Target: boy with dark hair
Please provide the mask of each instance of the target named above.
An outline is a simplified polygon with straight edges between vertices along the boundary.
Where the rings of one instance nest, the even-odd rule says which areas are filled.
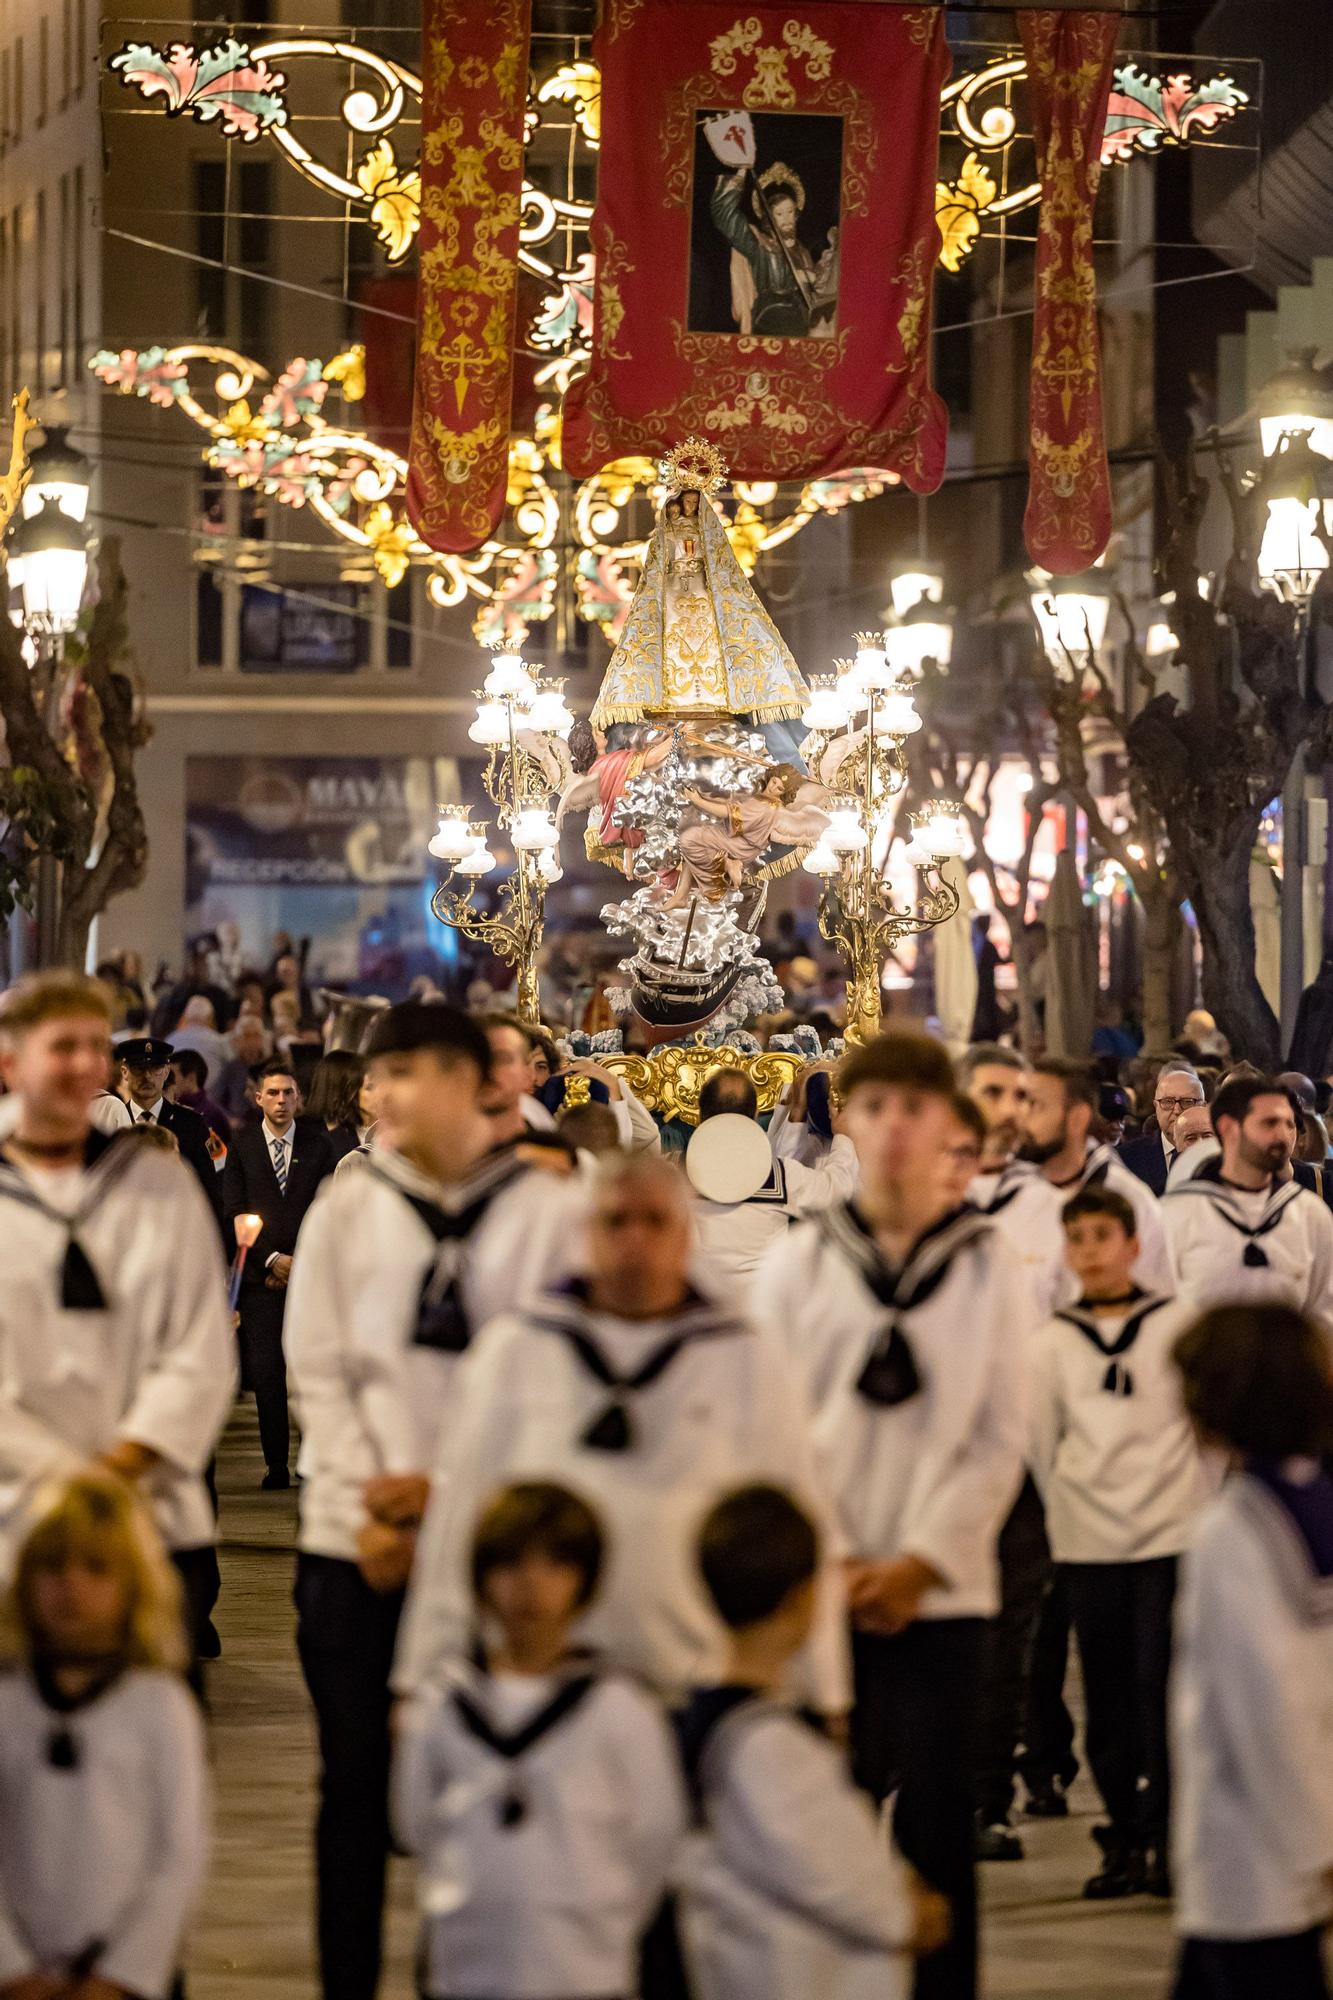
[[[948,1905],[921,1887],[884,1842],[868,1802],[851,1786],[840,1754],[780,1693],[788,1665],[808,1637],[814,1610],[820,1543],[813,1522],[783,1489],[753,1484],[721,1498],[703,1521],[698,1550],[699,1571],[730,1640],[722,1681],[696,1690],[678,1725],[698,1822],[680,1867],[683,1932],[696,2000],[836,2000],[864,1989],[894,2000],[906,1992],[906,1953],[944,1940]]]
[[[1228,1454],[1233,1473],[1205,1509],[1185,1559],[1177,1618],[1171,1737],[1177,1793],[1173,1840],[1177,1892],[1176,1927],[1184,1940],[1174,2000],[1328,2000],[1321,1945],[1333,1911],[1333,1479],[1321,1465],[1333,1450],[1333,1388],[1323,1331],[1287,1307],[1215,1308],[1181,1336],[1174,1350],[1187,1409],[1204,1442]]]
[[[1133,1210],[1139,1257],[1134,1279],[1146,1290],[1163,1297],[1174,1289],[1157,1198],[1144,1182],[1125,1167],[1111,1146],[1097,1143],[1094,1133],[1100,1089],[1098,1077],[1086,1063],[1047,1055],[1032,1064],[1019,1158],[1035,1166],[1061,1203],[1084,1187],[1106,1187],[1123,1197]],[[1065,1304],[1073,1294],[1068,1291],[1054,1303]]]
[[[1177,1563],[1207,1490],[1201,1457],[1182,1404],[1170,1352],[1190,1309],[1143,1293],[1132,1277],[1140,1251],[1132,1203],[1117,1190],[1095,1185],[1076,1193],[1062,1209],[1068,1260],[1080,1296],[1037,1330],[1031,1349],[1032,1435],[1029,1462],[1045,1503],[1047,1532],[1061,1588],[1072,1615],[1085,1685],[1087,1756],[1110,1820],[1099,1836],[1105,1860],[1083,1889],[1089,1899],[1171,1893],[1166,1844],[1168,1805],[1166,1724],[1171,1614]]]
[[[470,1563],[476,1614],[485,1636],[477,1653],[448,1661],[441,1685],[419,1694],[405,1709],[395,1752],[394,1817],[402,1842],[420,1860],[422,1995],[485,1995],[491,2000],[523,2000],[534,1992],[617,2000],[634,1992],[639,1939],[665,1894],[668,1869],[683,1830],[684,1803],[672,1741],[662,1711],[640,1686],[572,1647],[572,1627],[596,1594],[604,1559],[604,1534],[593,1511],[569,1489],[542,1480],[506,1486],[487,1503],[473,1533]]]
[[[783,1331],[812,1405],[814,1443],[853,1557],[848,1569],[855,1686],[851,1739],[857,1780],[880,1802],[896,1791],[893,1828],[904,1855],[954,1906],[949,1947],[917,1967],[918,2000],[965,2000],[976,1991],[976,1930],[973,1840],[980,1661],[986,1625],[997,1609],[996,1537],[1020,1483],[1027,1419],[1020,1329],[1035,1319],[1035,1303],[1013,1254],[987,1217],[969,1208],[956,1211],[941,1176],[941,1152],[956,1125],[952,1066],[942,1045],[918,1034],[888,1033],[852,1051],[839,1074],[843,1125],[858,1153],[861,1179],[856,1198],[792,1229],[765,1257],[752,1294],[752,1316]]]
[[[321,1972],[326,2000],[372,2000],[379,1974],[381,1915],[388,1841],[389,1673],[406,1583],[459,1361],[484,1322],[549,1277],[564,1273],[577,1228],[578,1192],[566,1179],[526,1167],[512,1152],[488,1156],[491,1135],[482,1097],[491,1059],[486,1036],[473,1020],[442,1003],[411,1002],[383,1010],[371,1028],[367,1056],[378,1116],[375,1146],[356,1172],[327,1179],[302,1227],[286,1320],[287,1354],[302,1427],[302,1488],[297,1583],[298,1647],[320,1726],[322,1789],[317,1843]]]

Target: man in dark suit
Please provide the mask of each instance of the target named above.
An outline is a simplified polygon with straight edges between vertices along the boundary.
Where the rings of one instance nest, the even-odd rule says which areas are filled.
[[[1121,1145],[1119,1156],[1124,1165],[1160,1197],[1164,1192],[1168,1175],[1176,1154],[1174,1135],[1176,1119],[1186,1107],[1205,1102],[1204,1086],[1195,1070],[1187,1063],[1174,1059],[1165,1064],[1157,1077],[1153,1108],[1159,1128]]]
[[[185,1107],[170,1102],[164,1094],[174,1054],[171,1043],[152,1037],[139,1037],[122,1042],[117,1049],[134,1124],[158,1124],[175,1135],[181,1155],[195,1173],[215,1219],[228,1256],[235,1245],[223,1216],[220,1181],[209,1146],[209,1128],[201,1117]]]
[[[263,1490],[281,1490],[291,1486],[288,1462],[290,1434],[282,1328],[286,1296],[300,1226],[320,1184],[334,1168],[334,1155],[327,1133],[315,1123],[296,1120],[301,1096],[289,1067],[274,1059],[261,1075],[257,1098],[260,1122],[237,1129],[233,1134],[223,1175],[223,1203],[229,1227],[242,1214],[260,1215],[262,1231],[248,1254],[239,1300],[239,1331],[243,1381],[254,1390],[266,1469]]]

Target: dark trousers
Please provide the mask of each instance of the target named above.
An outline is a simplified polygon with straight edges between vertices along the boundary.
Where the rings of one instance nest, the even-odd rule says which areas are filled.
[[[1233,1941],[1189,1939],[1182,1946],[1172,2000],[1329,2000],[1330,1991],[1322,1958],[1323,1930],[1313,1929],[1300,1934]]]
[[[322,1989],[326,2000],[373,2000],[380,1974],[383,1906],[390,1839],[388,1801],[390,1753],[388,1685],[403,1595],[372,1592],[354,1563],[302,1553],[298,1559],[296,1590],[298,1654],[317,1718],[321,1764],[319,1806],[316,1829],[317,1930]]]
[[[962,1618],[918,1622],[893,1638],[853,1632],[854,1705],[851,1723],[853,1768],[857,1783],[879,1803],[896,1789],[892,1830],[903,1854],[922,1876],[951,1900],[953,1931],[947,1947],[918,1962],[913,1990],[917,2000],[973,2000],[977,1984],[977,1922],[974,1841],[977,1721],[984,1620]]]
[[[984,1824],[1002,1823],[1012,1806],[1020,1741],[1027,1741],[1034,1644],[1052,1571],[1042,1503],[1033,1481],[1027,1477],[999,1535],[997,1551],[1001,1585],[1001,1607],[986,1633],[981,1700],[978,1806]],[[1063,1710],[1063,1695],[1057,1694],[1058,1707]]]
[[[1167,1697],[1177,1559],[1173,1556],[1132,1563],[1070,1564],[1061,1566],[1080,1656],[1086,1703],[1085,1737],[1088,1761],[1116,1835],[1131,1845],[1159,1845],[1165,1840],[1169,1806]]]
[[[1065,1589],[1059,1572],[1053,1570],[1044,1593],[1032,1647],[1025,1718],[1018,1767],[1030,1791],[1059,1778],[1066,1786],[1071,1785],[1079,1769],[1075,1748],[1075,1726],[1064,1696],[1067,1676],[1071,1626]]]
[[[239,1338],[243,1384],[254,1391],[262,1453],[268,1470],[287,1471],[290,1439],[286,1368],[281,1336],[286,1292],[254,1287],[241,1291]]]

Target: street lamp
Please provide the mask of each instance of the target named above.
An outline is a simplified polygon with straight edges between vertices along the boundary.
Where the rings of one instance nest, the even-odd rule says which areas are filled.
[[[517,972],[517,1010],[520,1018],[536,1026],[540,1021],[537,961],[543,932],[545,891],[561,877],[551,775],[562,770],[554,739],[567,737],[574,721],[560,683],[544,683],[515,648],[500,648],[492,656],[468,735],[490,752],[482,783],[514,850],[515,866],[499,888],[499,906],[493,915],[472,902],[476,886],[498,866],[484,822],[473,822],[462,806],[442,807],[438,828],[428,845],[429,854],[446,863],[448,871],[431,900],[437,918],[473,941],[486,945]]]
[[[1303,430],[1283,432],[1259,479],[1259,489],[1267,511],[1257,565],[1260,582],[1305,612],[1321,576],[1329,566],[1329,537],[1333,530],[1333,462],[1312,447],[1311,433]]]
[[[890,661],[898,675],[921,677],[927,660],[933,660],[941,670],[947,670],[951,659],[953,630],[952,615],[938,600],[924,595],[884,631],[884,642]]]
[[[23,497],[24,517],[35,515],[48,500],[77,523],[85,520],[89,503],[92,469],[89,460],[68,442],[68,426],[43,425],[44,442],[29,453],[31,477]]]
[[[1029,599],[1044,650],[1051,665],[1068,672],[1068,655],[1077,663],[1089,663],[1095,658],[1105,638],[1113,586],[1108,572],[1094,568],[1079,574],[1057,577],[1040,570],[1031,571]]]
[[[1284,436],[1296,432],[1307,433],[1312,450],[1324,457],[1333,457],[1333,375],[1314,366],[1315,347],[1293,350],[1284,366],[1262,386],[1254,402],[1264,457],[1271,460]]]

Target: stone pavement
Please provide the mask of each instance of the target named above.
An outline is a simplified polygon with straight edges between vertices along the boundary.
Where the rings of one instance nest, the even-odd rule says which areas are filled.
[[[190,1953],[189,2000],[308,2000],[312,1994],[310,1826],[313,1809],[314,1732],[294,1650],[291,1593],[296,1508],[294,1495],[262,1494],[253,1409],[248,1403],[237,1412],[224,1443],[219,1470],[223,1531],[223,1596],[218,1616],[225,1656],[210,1670],[217,1818],[213,1877]],[[1058,1995],[1064,2000],[1166,2000],[1171,1956],[1170,1913],[1145,1901],[1116,1906],[1085,1905],[1077,1893],[1094,1855],[1088,1832],[1095,1802],[1080,1788],[1072,1821],[1024,1826],[1029,1860],[985,1870],[985,1993],[988,2000]],[[388,1965],[382,2000],[410,2000],[413,1924],[407,1868],[395,1863]]]

